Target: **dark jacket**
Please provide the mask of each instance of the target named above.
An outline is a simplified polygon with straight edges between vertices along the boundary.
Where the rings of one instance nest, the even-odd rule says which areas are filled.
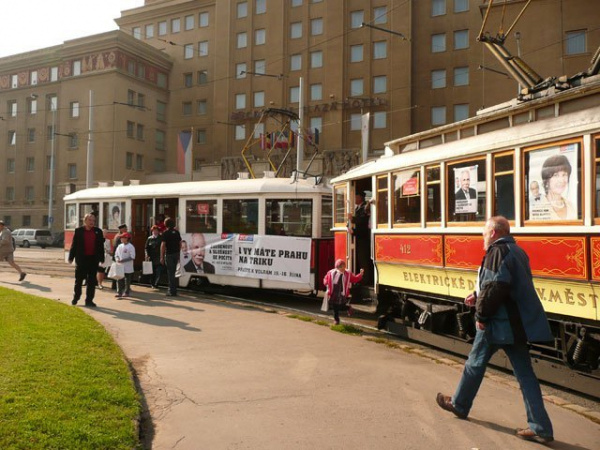
[[[479,286],[476,307],[476,319],[485,324],[489,338],[493,344],[508,344],[530,342],[550,342],[553,338],[543,306],[535,290],[528,258],[526,254],[516,243],[512,236],[504,236],[491,244],[485,255],[478,274]]]
[[[361,238],[370,236],[370,210],[369,203],[364,202],[356,206],[354,213],[352,217],[351,221],[354,225],[354,229],[353,234],[357,237]]]
[[[154,264],[158,264],[160,261],[160,250],[162,239],[160,235],[156,236],[150,235],[147,239],[145,246],[146,253],[149,258]]]
[[[455,200],[466,200],[466,196],[462,188],[455,192]],[[477,199],[477,191],[473,188],[469,188],[469,196],[471,200]]]
[[[215,268],[212,264],[207,262],[203,262],[202,265],[203,273],[210,274],[214,274],[215,272]],[[190,260],[189,262],[184,265],[184,271],[186,272],[197,273],[196,267],[195,266],[193,260]]]
[[[69,254],[69,261],[75,260],[77,265],[83,264],[86,259],[85,250],[85,245],[84,236],[85,226],[80,227],[75,229],[74,235]],[[104,262],[104,238],[102,230],[96,227],[92,227],[95,234],[95,248],[94,255],[98,264]]]

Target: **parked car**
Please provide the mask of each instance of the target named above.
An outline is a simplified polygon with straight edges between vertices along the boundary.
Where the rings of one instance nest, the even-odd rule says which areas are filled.
[[[14,237],[17,246],[28,248],[33,245],[45,248],[53,244],[53,238],[51,232],[46,229],[40,229],[20,228],[22,229],[17,229],[12,232],[12,236]]]

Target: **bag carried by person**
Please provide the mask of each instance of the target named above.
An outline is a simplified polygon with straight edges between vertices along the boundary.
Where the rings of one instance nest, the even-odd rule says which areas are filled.
[[[143,261],[142,271],[143,275],[149,275],[153,274],[153,266],[151,261]]]
[[[321,307],[321,311],[327,312],[329,308],[328,309],[329,303],[329,294],[326,292],[323,298],[322,306]]]
[[[123,265],[116,262],[115,262],[111,264],[109,272],[108,277],[115,280],[119,280],[124,278],[125,276],[125,269]]]

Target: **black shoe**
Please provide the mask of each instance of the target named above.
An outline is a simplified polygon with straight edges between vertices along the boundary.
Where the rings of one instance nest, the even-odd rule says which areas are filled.
[[[77,305],[78,301],[78,299],[72,299],[71,304],[72,305]]]
[[[168,293],[167,292],[166,297],[175,297],[178,295],[175,293]]]
[[[19,277],[19,281],[23,281],[25,278],[27,274],[23,272],[22,272]]]
[[[85,304],[86,307],[97,307],[97,305],[92,301],[86,301]]]
[[[458,417],[463,420],[467,418],[468,415],[458,412],[452,403],[451,397],[441,394],[443,393],[438,393],[436,399],[437,404],[443,409],[447,411],[451,412]]]

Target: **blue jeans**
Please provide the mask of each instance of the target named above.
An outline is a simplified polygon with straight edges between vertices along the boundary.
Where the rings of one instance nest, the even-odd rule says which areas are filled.
[[[174,253],[170,254],[165,254],[165,262],[167,270],[168,278],[168,290],[169,294],[173,295],[177,295],[178,281],[176,277],[177,264],[179,263],[180,255],[179,253]]]
[[[553,437],[553,428],[549,417],[545,409],[539,383],[532,367],[528,346],[524,344],[498,345],[489,343],[485,330],[477,330],[472,349],[464,368],[462,377],[452,398],[452,402],[457,411],[463,414],[468,415],[485,373],[487,364],[494,353],[500,349],[504,350],[510,361],[516,378],[519,383],[525,405],[529,428],[541,437]]]

